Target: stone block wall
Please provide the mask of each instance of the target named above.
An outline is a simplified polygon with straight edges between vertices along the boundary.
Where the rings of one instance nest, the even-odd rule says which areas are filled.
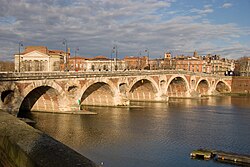
[[[232,89],[231,93],[239,93],[250,94],[250,77],[240,77],[236,76],[238,77],[233,77],[232,80],[231,91]]]
[[[58,166],[69,167],[73,166],[86,167],[97,167],[97,165],[91,161],[65,145],[59,142],[47,135],[40,131],[33,128],[17,118],[7,113],[0,111],[0,166],[9,167],[53,167]]]

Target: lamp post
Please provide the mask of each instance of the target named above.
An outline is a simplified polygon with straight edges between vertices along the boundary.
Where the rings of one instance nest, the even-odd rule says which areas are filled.
[[[18,70],[19,74],[21,71],[21,67],[20,62],[21,64],[20,56],[21,46],[22,48],[23,44],[21,40],[19,43],[19,65],[18,63],[19,67]]]
[[[110,61],[111,64],[111,66],[110,69],[112,73],[112,60],[113,56],[112,56],[114,52],[114,49],[112,47],[110,58],[111,62]]]
[[[149,56],[149,49],[147,47],[145,51],[147,53],[148,61],[148,67],[150,71],[150,67]]]
[[[76,48],[75,51],[75,63],[74,61],[75,70],[76,72],[76,54],[78,50],[79,52],[79,48]]]
[[[212,56],[211,60],[212,58],[212,74],[214,74],[214,56]]]
[[[138,56],[138,60],[137,65],[139,71],[141,68],[141,51],[139,51]]]
[[[64,71],[68,71],[68,63],[67,60],[68,62],[68,58],[67,55],[68,57],[67,48],[68,48],[67,44],[67,40],[65,38],[63,41],[63,45],[65,45],[65,52],[64,65]]]
[[[118,52],[117,45],[114,45],[113,48],[113,54],[115,51],[115,70],[117,70],[117,60]]]
[[[117,70],[117,55],[118,57],[117,45],[114,45],[111,51],[111,72],[112,70],[112,65],[113,53],[115,53],[114,61],[115,63],[115,70]]]

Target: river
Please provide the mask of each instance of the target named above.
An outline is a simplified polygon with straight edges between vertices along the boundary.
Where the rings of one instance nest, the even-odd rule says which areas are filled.
[[[210,98],[197,100],[191,99],[172,99],[167,103],[133,102],[129,108],[95,107],[88,108],[88,110],[99,113],[96,115],[54,114],[50,113],[32,113],[31,116],[37,123],[35,127],[43,131],[56,139],[69,146],[98,164],[102,164],[106,167],[150,167],[183,166],[187,167],[200,166],[204,167],[207,166],[228,166],[227,164],[223,164],[212,161],[192,160],[189,155],[192,150],[200,148],[205,148],[214,149],[239,153],[250,154],[250,97],[208,97]]]

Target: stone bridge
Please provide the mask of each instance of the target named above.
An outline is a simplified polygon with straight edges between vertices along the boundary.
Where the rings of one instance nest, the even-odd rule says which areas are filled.
[[[206,95],[214,95],[220,93],[226,93],[231,92],[232,77],[219,76],[197,73],[193,73],[181,71],[128,71],[124,72],[109,72],[89,73],[72,72],[50,73],[0,73],[0,90],[1,96],[0,105],[0,109],[6,110],[15,115],[22,115],[22,113],[29,111],[47,111],[51,112],[74,111],[79,110],[80,105],[116,106],[123,105],[129,105],[130,101],[168,101],[169,98],[187,98],[200,97]]]

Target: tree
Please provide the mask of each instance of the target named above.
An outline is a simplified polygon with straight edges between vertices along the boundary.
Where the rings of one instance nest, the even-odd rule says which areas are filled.
[[[242,57],[237,60],[237,64],[235,70],[235,72],[240,74],[242,76],[250,76],[250,57],[243,56],[245,57]]]
[[[14,62],[6,61],[0,61],[0,71],[5,72],[13,72],[14,70]]]

